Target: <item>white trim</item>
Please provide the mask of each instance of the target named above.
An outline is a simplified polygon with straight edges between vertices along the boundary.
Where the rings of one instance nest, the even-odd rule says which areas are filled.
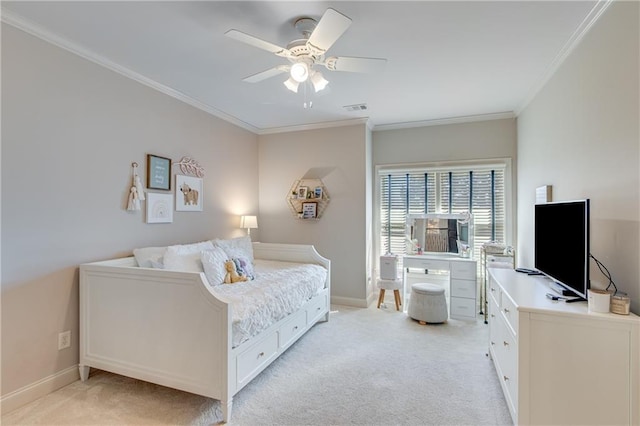
[[[522,103],[515,110],[516,117],[520,114],[536,96],[548,82],[557,71],[567,58],[575,49],[591,28],[607,9],[614,0],[599,0],[558,53],[545,72],[542,77],[531,89],[528,95]]]
[[[331,296],[331,305],[339,305],[346,306],[363,308],[367,308],[368,304],[367,299],[353,298],[341,297],[335,296]]]
[[[321,129],[326,128],[332,128],[363,124],[370,126],[368,116],[363,118],[359,118],[335,121],[313,123],[300,125],[281,127],[268,128],[260,130],[256,132],[259,135],[275,134],[300,131]]]
[[[483,169],[501,168],[505,169],[510,166],[512,159],[507,157],[499,158],[472,160],[452,160],[432,162],[408,163],[380,164],[375,166],[375,172],[378,177],[385,173],[422,171],[426,169],[436,172],[444,170],[448,171],[452,170],[461,169],[465,170],[471,168],[482,170]]]
[[[516,115],[511,111],[506,112],[492,113],[468,116],[454,117],[419,121],[399,123],[394,123],[378,125],[374,125],[373,130],[376,131],[381,131],[422,127],[454,124],[494,120],[514,118]]]
[[[116,63],[81,46],[49,31],[29,20],[5,8],[0,8],[1,21],[58,47],[66,50],[96,64],[181,101],[187,104],[253,133],[258,133],[259,129],[252,125],[174,89],[164,85]]]
[[[79,372],[77,364],[63,370],[9,393],[0,399],[0,410],[3,415],[49,394],[60,388],[79,380]]]

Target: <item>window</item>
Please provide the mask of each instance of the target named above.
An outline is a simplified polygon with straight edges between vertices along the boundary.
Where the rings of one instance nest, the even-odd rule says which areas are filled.
[[[479,260],[481,244],[490,241],[506,241],[506,231],[505,184],[506,164],[499,164],[471,166],[431,167],[404,169],[379,169],[380,199],[380,233],[379,238],[381,251],[400,255],[405,254],[405,222],[407,214],[436,213],[458,213],[469,212],[473,215],[475,232],[474,237],[473,257]]]

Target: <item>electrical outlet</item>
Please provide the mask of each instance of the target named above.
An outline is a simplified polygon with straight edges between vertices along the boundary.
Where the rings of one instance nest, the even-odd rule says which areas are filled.
[[[59,333],[58,338],[58,350],[61,350],[67,348],[71,346],[71,330]]]

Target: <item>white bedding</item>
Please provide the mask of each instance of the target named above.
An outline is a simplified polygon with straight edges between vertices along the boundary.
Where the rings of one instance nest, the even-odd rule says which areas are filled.
[[[251,281],[221,285],[213,287],[214,293],[232,304],[233,313],[232,338],[232,346],[236,347],[250,338],[264,330],[274,323],[297,310],[306,302],[318,293],[324,287],[327,276],[327,270],[323,267],[318,265],[256,259],[254,267],[256,279]]]

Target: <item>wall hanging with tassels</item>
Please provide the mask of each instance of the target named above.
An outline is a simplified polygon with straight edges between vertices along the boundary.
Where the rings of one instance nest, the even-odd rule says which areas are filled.
[[[144,188],[142,186],[141,181],[137,172],[138,163],[133,161],[132,166],[132,185],[130,189],[127,207],[128,211],[140,211],[140,202],[145,200],[144,192]]]

